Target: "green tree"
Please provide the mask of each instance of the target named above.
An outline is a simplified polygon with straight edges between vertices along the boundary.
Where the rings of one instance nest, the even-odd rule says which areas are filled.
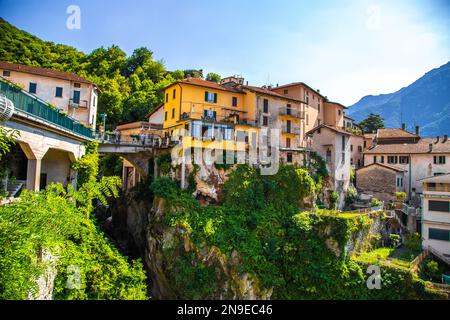
[[[221,78],[221,76],[215,73],[211,73],[213,72],[209,73],[208,73],[206,77],[206,80],[209,81],[217,83],[220,82]]]
[[[364,133],[375,133],[379,129],[384,128],[384,121],[382,117],[378,114],[376,114],[370,113],[367,117],[367,118],[360,122],[359,125],[362,129]]]

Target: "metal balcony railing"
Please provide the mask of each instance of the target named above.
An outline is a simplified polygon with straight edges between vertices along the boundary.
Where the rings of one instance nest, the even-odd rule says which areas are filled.
[[[284,116],[288,116],[296,118],[303,119],[305,118],[305,113],[302,111],[297,110],[295,109],[284,107],[283,107],[279,109],[279,114]]]
[[[78,134],[88,138],[93,138],[93,133],[91,129],[86,127],[76,120],[64,114],[60,111],[46,102],[36,96],[33,95],[16,85],[4,78],[0,76],[0,93],[4,95],[14,103],[14,107],[16,111],[18,110],[41,120]]]
[[[282,126],[282,130],[281,130],[283,134],[290,134],[299,135],[300,133],[300,132],[299,128],[294,127]]]

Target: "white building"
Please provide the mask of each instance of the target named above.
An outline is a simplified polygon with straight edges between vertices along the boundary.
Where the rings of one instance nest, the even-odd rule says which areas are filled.
[[[442,175],[439,175],[422,179],[421,182],[423,184],[422,205],[422,226],[423,248],[426,249],[430,247],[450,260],[450,173]]]
[[[95,84],[77,75],[65,72],[16,64],[0,61],[0,76],[9,81],[19,86],[61,110],[71,117],[88,126],[95,128],[98,98],[99,90]]]
[[[421,138],[419,135],[419,128],[416,128],[416,133],[410,133],[403,129],[393,128],[387,129],[379,129],[374,139],[373,146],[368,150],[364,151],[364,165],[366,166],[375,163],[387,164],[405,170],[405,191],[411,199],[422,193],[422,183],[420,180],[431,176],[450,172],[450,141],[447,136],[434,138]]]

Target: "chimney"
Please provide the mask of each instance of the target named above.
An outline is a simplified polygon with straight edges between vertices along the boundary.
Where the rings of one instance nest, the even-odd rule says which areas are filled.
[[[445,134],[443,139],[442,142],[443,143],[447,142],[448,138],[448,136],[449,135]]]
[[[277,83],[276,86],[277,87],[280,85]]]
[[[420,132],[419,127],[420,126],[416,126],[415,129],[416,136],[417,134],[418,136]]]
[[[404,123],[402,123],[402,130],[405,130],[406,128],[406,124]]]
[[[435,144],[439,143],[440,138],[441,137],[437,136]]]
[[[429,146],[429,152],[432,152],[433,150],[433,144],[430,143]]]

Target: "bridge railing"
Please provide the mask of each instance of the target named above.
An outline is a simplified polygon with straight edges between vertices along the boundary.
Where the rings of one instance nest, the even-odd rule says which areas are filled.
[[[73,131],[78,134],[90,138],[94,137],[91,128],[86,127],[76,120],[63,113],[59,110],[43,100],[31,94],[17,85],[0,76],[0,94],[4,95],[14,103],[14,108],[20,111],[67,130]]]
[[[132,135],[112,134],[108,134],[96,133],[94,137],[98,142],[105,144],[117,145],[126,146],[133,146],[155,148],[164,148],[170,146],[170,139],[167,137],[162,137],[158,135]]]

